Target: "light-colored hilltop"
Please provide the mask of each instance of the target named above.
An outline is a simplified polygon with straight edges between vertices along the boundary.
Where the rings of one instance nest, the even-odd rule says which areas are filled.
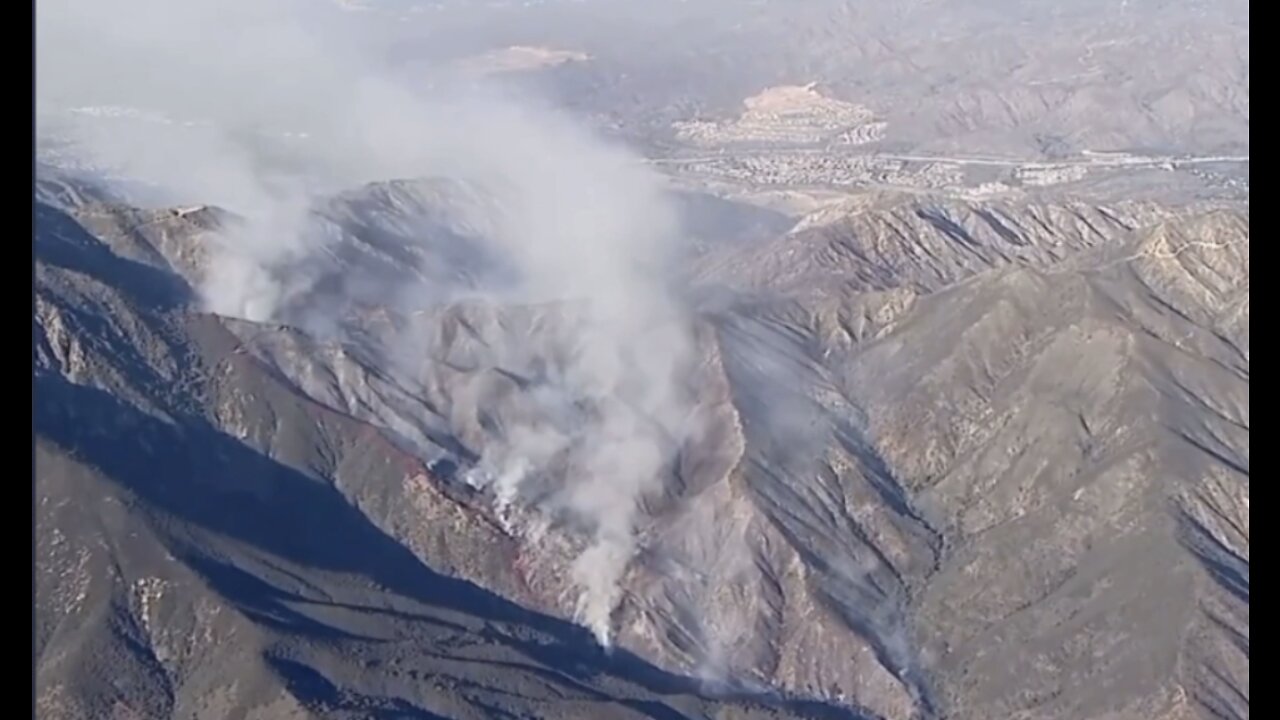
[[[726,122],[700,120],[675,123],[675,128],[679,139],[702,146],[752,143],[794,145],[830,144],[857,145],[878,141],[882,136],[886,124],[876,118],[874,112],[865,106],[828,97],[817,91],[814,82],[803,86],[790,85],[771,87],[744,101],[745,110],[737,119]]]
[[[568,63],[589,61],[591,55],[580,51],[556,49],[547,47],[517,45],[490,51],[464,60],[461,65],[465,70],[485,74],[529,71],[558,66]]]

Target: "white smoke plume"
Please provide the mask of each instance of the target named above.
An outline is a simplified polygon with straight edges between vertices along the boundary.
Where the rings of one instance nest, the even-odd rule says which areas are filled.
[[[355,20],[322,4],[293,0],[42,0],[37,6],[37,106],[42,142],[56,137],[97,168],[160,188],[176,201],[221,205],[244,220],[222,236],[201,290],[211,311],[258,321],[271,319],[313,279],[292,270],[332,242],[307,221],[314,196],[379,180],[435,176],[467,181],[489,192],[501,212],[489,219],[491,241],[519,271],[521,302],[565,302],[573,319],[558,381],[565,393],[590,408],[588,420],[563,433],[520,427],[506,434],[506,445],[484,460],[501,515],[518,499],[521,482],[560,454],[569,454],[568,470],[556,503],[586,526],[588,545],[574,563],[572,577],[580,589],[578,617],[607,645],[621,577],[636,547],[638,509],[647,493],[657,490],[690,416],[678,379],[692,351],[687,323],[663,286],[660,270],[680,231],[659,179],[627,152],[597,139],[569,119],[538,104],[459,84],[408,85],[378,58],[377,39],[354,30]]]

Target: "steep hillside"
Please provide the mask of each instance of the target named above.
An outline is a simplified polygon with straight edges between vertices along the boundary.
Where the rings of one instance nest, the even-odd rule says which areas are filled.
[[[582,306],[506,303],[478,290],[502,275],[502,258],[483,253],[483,199],[431,184],[376,185],[335,199],[321,214],[336,239],[276,324],[231,320],[199,312],[195,299],[218,228],[235,220],[213,209],[141,212],[62,192],[64,210],[40,206],[37,252],[36,382],[42,509],[40,695],[72,718],[119,702],[150,715],[304,712],[343,716],[733,717],[1168,718],[1248,717],[1248,208],[982,204],[877,197],[811,217],[770,240],[744,221],[741,236],[701,247],[687,294],[692,351],[676,387],[696,431],[677,439],[658,479],[637,496],[636,552],[625,560],[610,618],[618,648],[606,655],[572,621],[581,610],[573,574],[593,527],[556,500],[582,482],[582,427],[625,411],[646,434],[643,388],[588,393],[564,380],[582,346]],[[550,443],[514,496],[475,480],[533,437]],[[118,665],[131,684],[72,681]],[[191,644],[200,632],[235,641]]]

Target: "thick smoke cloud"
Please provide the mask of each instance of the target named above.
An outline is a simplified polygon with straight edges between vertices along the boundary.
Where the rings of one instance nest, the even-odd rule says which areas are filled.
[[[621,576],[635,548],[638,506],[646,493],[659,489],[671,457],[688,428],[690,414],[677,380],[692,351],[687,322],[664,290],[660,271],[679,229],[660,182],[622,149],[608,145],[549,108],[437,76],[409,86],[378,61],[377,40],[352,31],[352,19],[327,6],[293,0],[44,0],[37,7],[37,107],[44,143],[56,140],[99,171],[154,186],[174,201],[224,206],[243,220],[220,236],[201,290],[210,311],[258,321],[275,319],[291,299],[306,292],[312,279],[291,269],[327,250],[332,238],[315,228],[310,208],[316,195],[392,178],[449,177],[482,188],[498,211],[486,220],[490,241],[518,271],[515,286],[501,289],[525,302],[561,302],[572,308],[556,385],[564,396],[591,409],[583,422],[555,432],[536,424],[506,432],[504,444],[485,457],[470,480],[494,489],[500,510],[517,500],[522,483],[558,456],[570,458],[554,505],[578,519],[588,539],[571,572],[579,589],[578,616],[607,645]]]

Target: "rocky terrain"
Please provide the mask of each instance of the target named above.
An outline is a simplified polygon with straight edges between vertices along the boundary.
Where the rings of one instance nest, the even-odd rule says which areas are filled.
[[[486,589],[480,579],[513,577],[520,550],[475,504],[432,473],[395,432],[307,394],[241,339],[264,332],[283,344],[307,341],[288,327],[247,325],[200,312],[181,273],[200,267],[200,235],[219,221],[211,211],[147,212],[98,204],[94,193],[51,182],[37,194],[64,205],[37,204],[36,313],[33,319],[36,456],[36,704],[41,718],[253,717],[857,717],[853,712],[814,702],[703,684],[654,666],[622,648],[605,655],[580,628]],[[342,349],[311,344],[318,361],[343,374]],[[355,377],[357,393],[380,387],[373,377]]]
[[[522,80],[665,154],[689,143],[679,136],[696,122],[692,139],[702,144],[716,135],[740,138],[780,129],[764,123],[739,124],[745,101],[782,86],[809,86],[829,100],[825,118],[836,119],[842,106],[875,116],[868,134],[854,137],[897,151],[942,155],[995,155],[1006,158],[1046,159],[1088,151],[1145,150],[1237,155],[1248,154],[1249,14],[1247,3],[1191,0],[1090,0],[1071,3],[913,0],[884,5],[853,0],[658,1],[641,7],[609,1],[489,3],[408,0],[385,3],[356,19],[394,38],[396,54],[414,72],[433,60],[478,57],[513,44],[545,46],[589,55],[592,60],[528,74]],[[811,138],[793,128],[772,137]]]
[[[1247,4],[1196,0],[956,1],[772,0],[367,0],[43,1],[37,11],[37,153],[33,250],[34,690],[40,718],[555,718],[937,720],[1246,720],[1249,716],[1249,40]]]
[[[687,225],[721,228],[690,249],[679,285],[693,344],[677,389],[698,424],[638,499],[635,552],[626,559],[608,619],[614,649],[605,653],[581,626],[574,572],[591,527],[553,502],[590,449],[569,445],[551,454],[513,497],[475,478],[523,432],[569,433],[629,395],[564,394],[582,309],[566,303],[508,305],[482,295],[468,302],[387,288],[478,288],[503,270],[481,251],[483,200],[448,182],[376,184],[336,197],[316,211],[340,233],[333,252],[303,268],[315,281],[269,323],[207,314],[197,299],[217,233],[237,220],[218,208],[136,209],[78,182],[46,175],[38,184],[34,342],[37,558],[36,694],[42,717],[608,717],[1248,718],[1249,225],[1247,204],[972,200],[886,193],[852,197],[793,221],[736,203],[686,196]]]

